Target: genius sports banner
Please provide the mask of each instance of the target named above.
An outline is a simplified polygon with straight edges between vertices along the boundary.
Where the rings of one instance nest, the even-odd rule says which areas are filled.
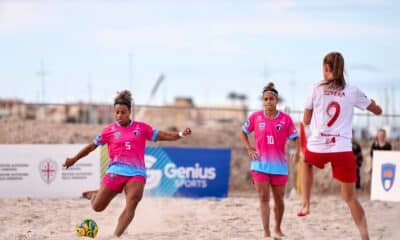
[[[173,196],[197,198],[206,197],[213,197],[220,198],[227,197],[229,185],[231,152],[230,149],[187,148],[167,147],[146,147],[145,160],[148,175],[145,190],[145,194],[149,196],[164,196],[166,197]]]

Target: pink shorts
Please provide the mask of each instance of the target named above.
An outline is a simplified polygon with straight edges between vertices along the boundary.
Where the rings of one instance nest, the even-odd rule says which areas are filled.
[[[105,187],[119,193],[122,192],[123,189],[126,183],[133,182],[137,182],[146,183],[146,179],[145,177],[140,175],[132,176],[127,176],[110,173],[107,173],[103,178],[102,184]]]
[[[251,172],[253,181],[256,182],[270,182],[271,185],[275,186],[284,185],[287,183],[288,179],[288,175],[284,175],[272,174],[265,173],[252,170]]]

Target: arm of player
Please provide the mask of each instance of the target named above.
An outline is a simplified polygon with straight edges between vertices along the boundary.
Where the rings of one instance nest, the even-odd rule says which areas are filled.
[[[80,150],[75,156],[71,158],[67,158],[64,163],[63,166],[64,167],[67,169],[71,166],[75,164],[78,160],[86,156],[91,152],[95,150],[97,147],[97,145],[93,143],[90,143]]]
[[[294,139],[293,140],[293,141],[295,145],[295,152],[293,156],[293,160],[296,164],[299,161],[300,157],[300,146],[301,146],[300,142],[300,138],[298,137]]]
[[[255,148],[252,146],[251,145],[249,141],[248,136],[245,132],[241,131],[241,137],[242,141],[244,144],[247,150],[249,157],[253,160],[254,160],[258,159],[258,155]]]
[[[382,109],[379,105],[378,106],[372,98],[371,101],[371,102],[367,108],[367,110],[375,114],[376,115],[381,115],[382,113]]]
[[[307,109],[307,107],[304,111],[303,119],[303,123],[306,125],[308,125],[312,122],[311,121],[313,110],[311,109]]]
[[[186,129],[182,132],[173,132],[159,131],[159,132],[156,139],[158,141],[174,141],[186,136],[191,135],[192,132],[190,128],[184,128]]]

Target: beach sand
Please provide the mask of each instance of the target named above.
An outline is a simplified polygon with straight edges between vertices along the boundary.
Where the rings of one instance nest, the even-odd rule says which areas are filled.
[[[96,238],[100,240],[119,239],[123,240],[134,239],[140,240],[159,239],[235,239],[239,240],[262,239],[263,234],[256,195],[251,193],[219,200],[205,199],[198,200],[179,198],[156,198],[144,197],[136,212],[136,217],[127,230],[120,238],[111,237],[118,217],[124,206],[123,194],[114,199],[105,211],[98,213],[92,210],[88,200],[82,199],[31,199],[27,198],[5,199],[0,199],[1,208],[0,215],[0,239],[14,240],[30,239],[34,240],[57,239],[87,239],[76,236],[74,230],[75,224],[85,217],[94,219],[99,224],[99,232]],[[311,214],[302,218],[297,217],[296,213],[300,205],[300,200],[296,198],[285,198],[286,208],[282,226],[287,240],[313,239],[320,240],[327,239],[356,240],[359,236],[346,205],[338,196],[321,196],[313,196]],[[366,196],[359,198],[366,211],[371,239],[375,240],[400,239],[400,203],[389,203],[369,200]],[[274,221],[271,214],[271,228]]]

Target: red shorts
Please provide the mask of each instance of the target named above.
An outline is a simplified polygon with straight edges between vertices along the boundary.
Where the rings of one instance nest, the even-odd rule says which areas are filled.
[[[103,178],[102,184],[105,187],[119,193],[122,192],[123,189],[126,183],[131,182],[137,182],[146,183],[146,178],[140,175],[132,176],[127,176],[110,173],[107,173]]]
[[[284,185],[286,184],[288,180],[288,176],[286,175],[270,174],[252,170],[251,172],[253,181],[256,182],[270,182],[271,185],[276,186]]]
[[[332,173],[333,177],[342,182],[351,183],[356,182],[357,178],[356,173],[356,160],[354,156],[352,151],[347,152],[325,153],[317,153],[306,150],[305,158],[305,162],[321,169],[323,169],[326,163],[330,162],[332,167]]]

